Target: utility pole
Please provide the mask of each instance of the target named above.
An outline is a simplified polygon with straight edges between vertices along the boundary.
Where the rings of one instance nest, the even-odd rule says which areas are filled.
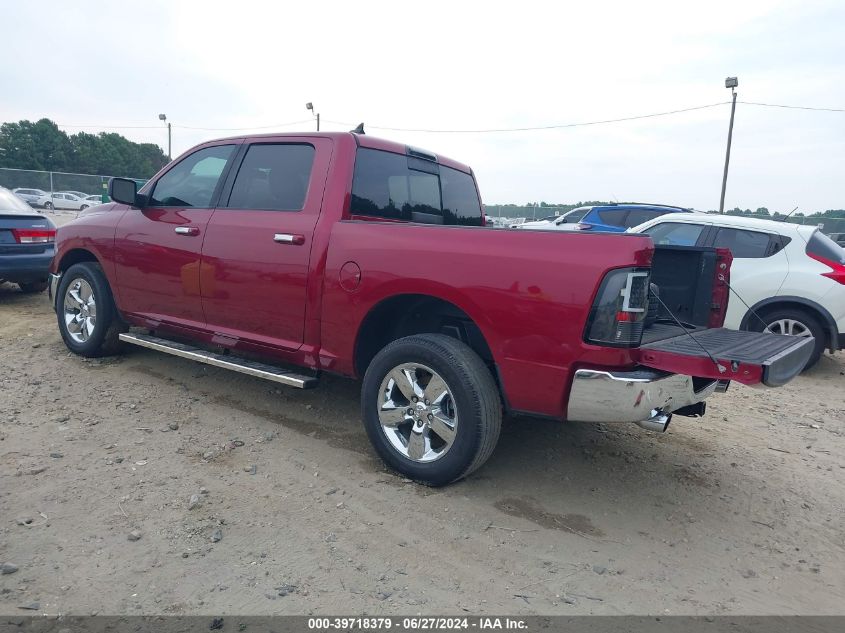
[[[732,103],[730,120],[724,169],[719,208],[719,213],[724,213],[724,203],[728,173],[732,140],[732,133],[733,127],[737,94],[735,89],[738,85],[738,81],[737,77],[729,77],[725,79],[725,87],[732,89]]]
[[[166,123],[168,134],[168,160],[172,160],[171,147],[172,136],[171,133],[171,123],[167,121],[166,114],[159,114],[158,119]]]
[[[308,102],[307,104],[306,102],[306,108],[311,111],[314,116],[315,114],[316,120],[316,127],[317,131],[320,131],[320,114],[314,111],[314,108],[312,102]]]

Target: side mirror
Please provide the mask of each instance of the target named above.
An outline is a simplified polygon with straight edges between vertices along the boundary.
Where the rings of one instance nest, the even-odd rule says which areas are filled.
[[[137,188],[137,184],[134,180],[116,177],[110,179],[108,187],[108,195],[114,201],[124,204],[136,206],[138,201]]]

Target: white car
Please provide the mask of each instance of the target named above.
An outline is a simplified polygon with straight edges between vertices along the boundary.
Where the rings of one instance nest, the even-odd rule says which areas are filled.
[[[27,188],[18,188],[11,190],[14,194],[32,206],[52,208],[52,201],[49,193],[39,189]]]
[[[535,221],[527,221],[514,228],[537,230],[577,230],[579,221],[590,211],[590,207],[581,207],[569,211],[559,216],[553,216]]]
[[[628,231],[649,234],[656,244],[730,248],[733,256],[730,278],[731,289],[725,324],[728,328],[762,331],[799,336],[814,336],[817,345],[806,367],[813,365],[827,348],[830,352],[845,348],[845,251],[816,227],[753,218],[704,213],[676,213],[659,216]]]
[[[57,192],[52,195],[52,207],[56,209],[62,209],[81,210],[97,204],[91,201],[68,192]]]

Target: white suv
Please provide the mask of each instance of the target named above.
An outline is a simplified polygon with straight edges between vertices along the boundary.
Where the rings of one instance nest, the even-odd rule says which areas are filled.
[[[813,365],[827,348],[830,352],[845,348],[845,250],[819,231],[818,227],[744,217],[698,213],[679,213],[664,215],[632,228],[628,231],[649,234],[656,244],[719,247],[729,248],[733,255],[730,282],[734,292],[730,292],[725,327],[815,337],[817,346],[806,367]]]

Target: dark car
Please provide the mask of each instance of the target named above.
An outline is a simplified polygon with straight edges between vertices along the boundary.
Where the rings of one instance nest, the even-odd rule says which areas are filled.
[[[628,229],[668,213],[690,212],[690,209],[665,205],[637,203],[614,203],[606,205],[579,208],[578,211],[586,211],[577,226],[578,229],[605,232],[624,232]]]
[[[0,281],[17,283],[23,292],[40,292],[46,289],[49,268],[55,249],[54,245],[56,232],[55,224],[48,218],[38,213],[25,202],[8,190],[0,186]]]

